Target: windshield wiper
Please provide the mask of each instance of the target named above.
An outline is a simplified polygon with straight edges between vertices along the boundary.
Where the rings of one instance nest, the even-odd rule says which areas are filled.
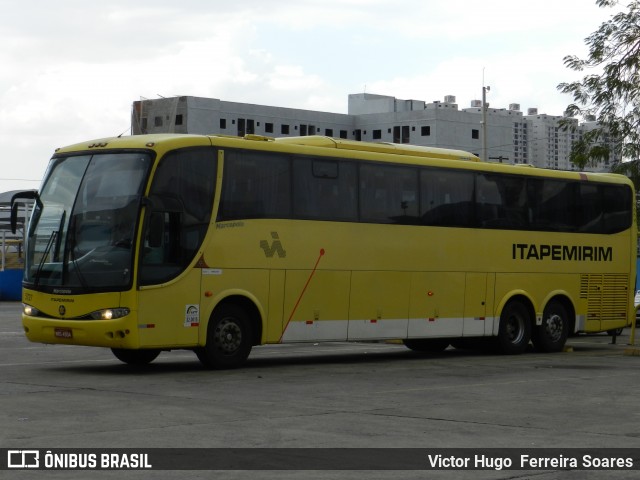
[[[82,287],[86,289],[88,285],[82,273],[76,258],[76,233],[77,215],[72,215],[69,222],[66,248],[66,252],[63,258],[65,265],[67,255],[70,262],[73,266]]]
[[[53,246],[55,245],[56,249],[53,253],[53,257],[59,256],[59,251],[61,238],[59,232],[63,230],[64,223],[66,218],[66,209],[62,214],[57,230],[52,231],[45,249],[43,253],[42,257],[38,265],[34,279],[34,285],[38,285],[41,274],[46,260]],[[52,262],[54,262],[56,258],[51,258]]]
[[[42,256],[35,274],[34,281],[34,285],[38,286],[41,273],[46,259],[52,247],[56,241],[58,234],[58,230],[52,231],[45,249]]]

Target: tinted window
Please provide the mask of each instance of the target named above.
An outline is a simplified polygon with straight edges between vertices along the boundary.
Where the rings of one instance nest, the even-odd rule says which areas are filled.
[[[603,214],[602,187],[597,185],[581,184],[574,184],[574,189],[576,197],[573,202],[566,205],[566,209],[573,217],[572,226],[573,224],[578,232],[597,233],[602,232],[603,226]],[[556,209],[560,209],[557,204]]]
[[[216,177],[216,151],[212,149],[194,149],[169,152],[159,163],[150,191],[151,211],[145,223],[144,238],[140,276],[140,284],[147,284],[163,282],[175,277],[191,262],[203,241],[210,224]]]
[[[290,208],[290,161],[287,157],[249,152],[232,152],[225,152],[225,170],[219,220],[225,220],[249,218],[287,218],[291,217]]]
[[[630,188],[626,187],[607,186],[603,186],[603,202],[604,208],[603,229],[605,233],[613,233],[621,231],[630,227],[632,218],[630,208],[632,201],[632,192]]]
[[[295,218],[302,218],[345,221],[357,221],[357,186],[356,165],[350,162],[341,162],[333,160],[296,159],[293,165],[293,209]]]
[[[480,226],[487,228],[501,228],[510,229],[525,228],[528,224],[528,207],[527,202],[526,179],[521,177],[492,174],[476,174],[476,215]]]
[[[418,214],[418,180],[417,169],[383,165],[365,164],[360,167],[360,203],[361,221],[367,222],[384,223],[417,224],[421,223]]]
[[[627,186],[609,185],[574,180],[570,181],[485,172],[477,172],[454,169],[401,166],[378,163],[361,163],[340,159],[280,156],[275,154],[232,151],[225,154],[225,172],[219,220],[250,218],[293,218],[323,220],[478,228],[597,233],[615,233],[630,227],[632,220],[632,192]]]
[[[468,227],[472,225],[474,220],[474,205],[473,201],[474,187],[474,176],[472,172],[438,169],[423,169],[420,173],[421,203],[420,211],[423,224],[437,226],[449,226]]]
[[[532,206],[531,211],[531,228],[538,230],[563,231],[569,231],[575,227],[576,208],[575,201],[576,197],[575,192],[576,183],[568,183],[563,181],[548,179],[529,179],[529,192],[530,202]]]

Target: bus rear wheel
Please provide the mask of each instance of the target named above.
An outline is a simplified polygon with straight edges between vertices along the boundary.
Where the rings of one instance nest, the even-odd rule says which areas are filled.
[[[532,341],[537,350],[544,352],[557,352],[563,349],[567,339],[569,330],[569,319],[567,311],[563,304],[557,301],[551,301],[544,310],[542,324],[534,328],[532,337]]]
[[[160,350],[154,349],[138,349],[140,350],[129,349],[111,348],[112,352],[116,358],[125,363],[131,365],[147,365],[157,358],[160,353]]]
[[[436,353],[444,351],[450,344],[450,340],[446,339],[434,338],[428,339],[404,339],[403,342],[406,347],[412,350],[417,352],[428,353]]]
[[[221,306],[214,311],[207,330],[207,337],[206,346],[196,349],[197,357],[205,367],[213,369],[229,369],[241,366],[248,357],[252,347],[252,332],[249,319],[244,309],[238,306],[230,304]]]
[[[527,348],[531,338],[531,315],[528,308],[521,301],[510,301],[504,308],[500,317],[500,322],[498,335],[496,340],[498,350],[502,353],[510,355],[523,353]]]

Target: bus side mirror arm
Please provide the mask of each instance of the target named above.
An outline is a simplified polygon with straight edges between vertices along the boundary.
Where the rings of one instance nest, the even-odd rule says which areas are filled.
[[[31,200],[35,200],[39,208],[42,209],[43,205],[40,199],[38,192],[35,190],[25,191],[19,192],[13,195],[11,199],[11,211],[10,220],[11,232],[15,235],[17,228],[17,222],[18,210],[19,206],[16,200],[21,199]]]

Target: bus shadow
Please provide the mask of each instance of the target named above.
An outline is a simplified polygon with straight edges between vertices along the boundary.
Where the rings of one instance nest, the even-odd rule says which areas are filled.
[[[263,369],[273,369],[306,366],[337,365],[372,365],[393,362],[420,362],[467,357],[505,357],[494,352],[478,350],[450,349],[436,353],[420,353],[409,350],[392,350],[384,352],[352,352],[287,354],[266,357],[257,355],[249,358],[245,364],[237,369],[223,370],[211,370],[204,367],[194,355],[192,360],[185,355],[175,360],[170,358],[171,353],[166,353],[162,355],[155,361],[147,365],[128,365],[120,362],[114,358],[112,363],[63,365],[47,366],[45,370],[66,373],[101,375],[159,375],[175,373],[195,373],[202,372],[207,374],[240,371],[257,371]]]

